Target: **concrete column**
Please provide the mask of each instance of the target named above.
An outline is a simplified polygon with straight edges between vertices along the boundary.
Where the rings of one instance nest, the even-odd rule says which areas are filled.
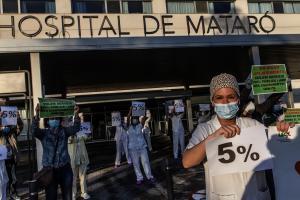
[[[248,12],[248,1],[244,0],[238,0],[234,1],[235,3],[235,9],[237,14],[247,14]]]
[[[34,109],[38,102],[38,98],[44,97],[43,96],[41,73],[40,57],[40,53],[30,53],[31,68],[32,80],[32,90]],[[42,158],[43,150],[41,142],[37,139],[36,140],[36,148],[37,166],[39,171],[42,167]],[[42,120],[40,126],[41,128],[43,125]]]
[[[186,102],[186,111],[188,124],[188,128],[189,132],[193,132],[192,131],[194,127],[193,126],[193,121],[192,110],[192,106],[191,99],[187,99]]]
[[[72,7],[71,0],[55,0],[56,8],[56,13],[59,14],[68,14],[72,13]]]
[[[166,0],[152,0],[153,15],[154,14],[163,14],[167,13],[167,11]]]

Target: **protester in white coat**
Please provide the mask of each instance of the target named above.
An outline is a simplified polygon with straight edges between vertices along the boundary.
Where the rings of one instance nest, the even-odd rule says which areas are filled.
[[[126,124],[121,122],[121,124],[120,125],[116,127],[115,139],[116,143],[116,153],[115,168],[119,167],[121,162],[121,159],[123,151],[124,150],[127,159],[127,163],[130,164],[132,163],[131,159],[129,155],[128,148],[128,138]]]
[[[75,200],[77,196],[77,178],[79,175],[80,186],[81,192],[80,196],[84,199],[90,199],[90,195],[87,192],[86,174],[89,161],[88,153],[85,145],[85,141],[88,137],[87,135],[83,133],[77,132],[75,136],[70,137],[68,143],[68,150],[70,157],[71,161],[71,165],[73,173],[73,186],[72,190],[73,196],[73,200]],[[84,116],[81,112],[79,115],[82,124],[84,121]]]
[[[173,154],[175,159],[177,159],[179,155],[179,150],[178,146],[180,145],[181,154],[183,154],[185,147],[184,136],[185,132],[182,121],[183,115],[183,113],[176,113],[174,109],[173,113],[170,114],[170,116],[172,123],[173,141]]]
[[[129,145],[128,145],[130,156],[132,160],[134,169],[136,175],[137,185],[143,184],[142,183],[144,178],[140,168],[140,160],[147,178],[150,183],[154,183],[156,181],[155,180],[152,174],[149,160],[146,141],[145,142],[144,136],[142,131],[143,127],[139,122],[139,118],[137,117],[131,117],[131,120],[127,120],[132,122],[129,126],[128,131],[128,133]],[[128,118],[129,119],[130,119],[131,113],[131,108],[130,110]]]
[[[234,76],[227,74],[220,74],[212,79],[210,86],[211,101],[216,113],[209,122],[199,124],[194,132],[185,152],[183,156],[183,166],[186,168],[192,167],[199,164],[203,161],[205,161],[206,153],[205,147],[206,143],[219,137],[231,138],[240,133],[242,129],[255,126],[261,126],[264,130],[264,126],[257,121],[249,118],[236,116],[239,109],[240,94],[238,84]],[[265,177],[264,171],[256,172],[251,171],[245,172],[239,172],[230,174],[211,176],[210,171],[205,163],[204,165],[205,169],[206,191],[207,196],[206,199],[213,200],[232,200],[236,199],[247,200],[270,200],[270,196]],[[290,126],[287,122],[277,122],[277,130],[283,132],[287,133]]]

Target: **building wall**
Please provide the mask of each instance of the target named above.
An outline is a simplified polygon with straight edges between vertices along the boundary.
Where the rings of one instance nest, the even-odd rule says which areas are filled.
[[[71,0],[55,0],[56,6],[56,13],[63,14],[68,14],[72,13]]]

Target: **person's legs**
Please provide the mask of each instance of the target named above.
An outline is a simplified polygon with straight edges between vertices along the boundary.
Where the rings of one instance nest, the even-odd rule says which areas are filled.
[[[175,159],[179,158],[178,157],[178,132],[173,132],[173,154]]]
[[[149,151],[152,151],[151,137],[151,132],[149,131],[147,131],[145,137],[146,135],[146,140],[148,147]]]
[[[152,179],[153,177],[151,170],[149,159],[147,149],[143,149],[142,151],[141,149],[141,160],[144,171],[147,178],[148,179]]]
[[[0,200],[6,200],[7,199],[6,196],[7,184],[5,183],[0,183]]]
[[[61,188],[62,194],[62,196],[63,200],[72,200],[72,193],[73,177],[73,173],[70,164],[68,164],[65,166],[60,168],[60,176],[59,183]]]
[[[74,200],[76,199],[77,191],[77,180],[79,168],[76,164],[75,166],[72,166],[73,177],[73,181],[72,185],[73,183],[72,189],[72,193],[74,198],[72,199]]]
[[[125,153],[128,165],[129,164],[133,163],[132,162],[131,158],[129,154],[128,145],[128,139],[126,138],[122,140],[122,142]]]
[[[87,193],[87,188],[86,177],[87,165],[85,164],[83,164],[79,166],[79,178],[80,182],[81,194],[83,194]]]
[[[181,152],[181,156],[183,153],[185,148],[184,135],[184,131],[180,131],[182,132],[179,132],[179,139]]]
[[[121,161],[121,146],[122,144],[120,140],[116,140],[116,155],[115,166],[119,166]]]
[[[140,164],[139,160],[140,156],[140,152],[136,150],[130,150],[130,154],[133,164],[134,169],[136,176],[137,182],[141,181],[143,180],[143,176],[141,171],[140,168]]]
[[[10,162],[11,162],[10,160],[6,160],[5,162],[6,172],[7,170],[8,180],[9,178],[7,185],[7,195],[10,199],[10,196],[12,192],[12,184],[13,180],[12,175],[12,166]]]
[[[47,186],[45,190],[46,196],[46,200],[57,200],[57,190],[58,186],[57,177],[58,177],[56,173],[58,172],[55,169],[54,174],[53,181]]]

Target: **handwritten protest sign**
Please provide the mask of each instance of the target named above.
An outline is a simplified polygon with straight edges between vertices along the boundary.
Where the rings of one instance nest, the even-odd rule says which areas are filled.
[[[299,188],[300,182],[300,156],[299,152],[300,146],[300,125],[295,125],[297,126],[290,130],[290,135],[292,136],[287,137],[283,137],[279,134],[275,127],[269,127],[269,144],[268,146],[274,158],[273,161],[274,163],[273,174],[275,186],[276,198],[278,200],[298,200],[300,196],[300,192]]]
[[[176,112],[181,113],[179,112],[184,112],[184,104],[182,99],[178,99],[180,100],[176,100],[174,101],[175,111]]]
[[[133,103],[132,101],[132,116],[145,116],[145,102],[138,102],[134,101]]]
[[[13,106],[1,106],[1,112],[3,112],[1,120],[1,124],[4,126],[11,125],[17,125],[17,117],[18,111],[17,107]]]
[[[40,108],[40,117],[42,118],[57,117],[61,117],[70,116],[74,115],[74,111],[75,101],[71,100],[61,99],[41,98],[39,98]]]
[[[214,140],[207,142],[206,146],[206,150],[208,165],[211,175],[217,175],[228,174],[232,173],[254,171],[259,171],[273,168],[272,157],[267,147],[267,138],[264,126],[254,126],[256,127],[246,128],[241,130],[241,134],[229,139],[222,136]]]
[[[274,64],[272,65],[253,65],[252,68],[251,72],[252,84],[253,94],[256,95],[263,94],[280,93],[287,92],[287,73],[286,68],[284,64]]]
[[[287,122],[292,122],[296,124],[300,124],[300,109],[287,109],[285,113],[284,114],[284,120]]]
[[[210,104],[199,104],[199,111],[210,111]]]
[[[121,124],[121,116],[120,112],[112,112],[111,114],[112,122],[112,126],[120,126]]]
[[[78,133],[82,135],[85,135],[90,136],[91,132],[92,132],[91,129],[91,123],[89,122],[82,122],[80,126],[80,131]]]

